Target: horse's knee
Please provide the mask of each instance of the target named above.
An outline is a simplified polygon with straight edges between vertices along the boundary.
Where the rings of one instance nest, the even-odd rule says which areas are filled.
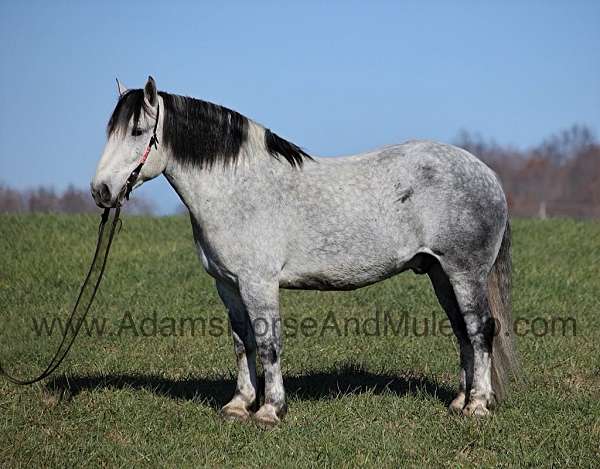
[[[274,364],[279,361],[282,348],[280,343],[275,340],[266,340],[258,342],[257,347],[257,353],[259,358],[263,364]]]
[[[239,358],[245,355],[252,355],[256,350],[256,345],[253,339],[247,333],[243,338],[236,332],[232,329],[232,334],[235,354]]]

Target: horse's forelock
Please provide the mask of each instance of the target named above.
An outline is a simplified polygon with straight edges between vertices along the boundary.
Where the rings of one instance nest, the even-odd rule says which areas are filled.
[[[124,134],[133,115],[134,119],[134,126],[138,123],[144,101],[144,97],[143,90],[139,89],[133,89],[127,91],[120,97],[110,118],[107,127],[107,133],[109,137],[115,133]]]

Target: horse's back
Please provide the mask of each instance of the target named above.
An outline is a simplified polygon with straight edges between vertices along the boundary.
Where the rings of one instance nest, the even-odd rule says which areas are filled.
[[[307,162],[300,176],[299,193],[290,203],[291,213],[288,226],[290,239],[282,285],[289,288],[353,288],[378,281],[408,268],[413,257],[422,252],[458,252],[471,249],[487,233],[492,239],[504,221],[506,201],[496,176],[489,168],[471,154],[454,146],[425,141],[411,141],[402,144],[387,146],[367,153],[347,157],[318,159],[314,162]]]

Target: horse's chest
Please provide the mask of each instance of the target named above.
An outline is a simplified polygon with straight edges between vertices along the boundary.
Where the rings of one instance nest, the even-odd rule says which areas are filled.
[[[197,253],[202,264],[207,273],[217,279],[232,279],[234,276],[226,262],[223,261],[225,251],[219,243],[211,242],[211,239],[206,239],[198,225],[193,224],[194,239]]]
[[[204,268],[208,274],[217,279],[231,279],[235,277],[234,273],[221,262],[218,257],[211,253],[210,249],[206,249],[196,240],[196,245],[198,256]]]
[[[204,268],[207,272],[211,274],[215,272],[215,263],[209,259],[209,258],[200,244],[200,243],[196,242],[196,247],[198,255],[199,258]]]

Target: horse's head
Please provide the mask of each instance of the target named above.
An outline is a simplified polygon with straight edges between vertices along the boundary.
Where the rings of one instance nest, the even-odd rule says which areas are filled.
[[[120,203],[126,190],[127,179],[139,164],[141,159],[148,147],[155,130],[158,141],[162,141],[162,125],[164,113],[161,104],[161,98],[158,93],[154,79],[149,77],[144,89],[128,90],[118,82],[119,100],[108,123],[107,134],[107,142],[97,168],[96,173],[91,183],[91,191],[95,201],[101,207],[110,207]],[[134,187],[140,186],[144,181],[154,178],[164,171],[167,161],[167,154],[160,143],[157,148],[153,147],[136,180]]]

